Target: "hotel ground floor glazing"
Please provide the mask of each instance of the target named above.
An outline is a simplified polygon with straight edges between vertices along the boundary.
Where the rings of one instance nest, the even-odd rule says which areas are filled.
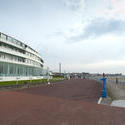
[[[43,75],[43,70],[42,66],[41,68],[37,67],[35,67],[24,65],[17,64],[5,62],[0,62],[0,76],[39,76]]]

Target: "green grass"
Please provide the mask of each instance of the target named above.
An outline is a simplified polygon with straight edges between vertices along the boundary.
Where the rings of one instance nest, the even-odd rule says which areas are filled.
[[[48,82],[48,80],[46,79],[39,79],[35,80],[26,80],[12,81],[6,81],[0,82],[0,86],[7,86],[18,85],[16,84],[20,85],[24,85],[28,84],[26,85],[38,84],[42,84],[43,82],[43,84]],[[54,82],[61,81],[65,79],[63,78],[53,78],[49,80],[49,81],[53,83]]]
[[[0,86],[6,86],[17,85],[17,84],[19,85],[32,84],[38,83],[36,84],[41,83],[46,83],[47,81],[47,79],[40,79],[36,80],[26,80],[14,81],[10,81],[0,82]]]
[[[64,78],[64,76],[51,76],[56,79]]]
[[[56,79],[58,78],[54,78],[49,80],[51,82],[55,82],[65,80],[64,78],[60,78]]]

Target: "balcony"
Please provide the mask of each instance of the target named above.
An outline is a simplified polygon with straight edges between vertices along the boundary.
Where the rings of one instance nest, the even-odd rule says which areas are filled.
[[[4,39],[0,38],[0,41],[12,46],[13,46],[20,49],[25,50],[25,48],[17,44]]]
[[[19,52],[12,49],[1,46],[0,47],[0,52],[1,52],[13,55],[27,59],[37,62],[41,64],[43,64],[40,60],[36,60],[36,58],[35,57],[31,57],[25,54]]]
[[[8,59],[6,59],[0,58],[0,62],[12,63],[17,64],[29,66],[36,67],[40,68],[42,66],[38,66],[24,62],[20,62]]]

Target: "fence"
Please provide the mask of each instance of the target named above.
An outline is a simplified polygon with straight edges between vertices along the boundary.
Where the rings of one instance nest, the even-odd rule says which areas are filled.
[[[106,77],[107,79],[107,90],[108,96],[110,96],[113,100],[116,99],[125,99],[125,76],[110,76]],[[100,76],[90,76],[89,79],[98,81],[98,82],[102,83],[103,82],[99,79],[103,78]]]

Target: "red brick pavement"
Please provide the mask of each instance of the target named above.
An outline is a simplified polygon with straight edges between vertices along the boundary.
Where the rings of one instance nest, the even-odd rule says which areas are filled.
[[[51,85],[44,85],[38,88],[33,88],[20,90],[16,91],[0,92],[0,125],[124,125],[125,123],[125,109],[123,108],[118,108],[101,105],[96,104],[100,94],[98,83],[94,81],[84,80],[71,80],[69,81],[65,81]]]

